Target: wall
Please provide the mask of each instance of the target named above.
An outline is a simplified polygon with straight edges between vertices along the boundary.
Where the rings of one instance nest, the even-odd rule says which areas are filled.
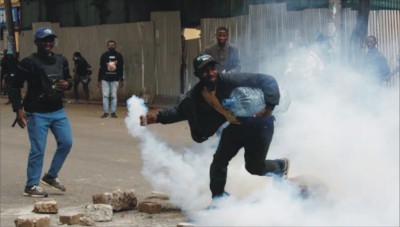
[[[117,49],[124,55],[126,64],[126,86],[118,91],[119,101],[123,104],[132,94],[139,95],[180,97],[182,86],[185,93],[198,81],[193,75],[192,59],[206,46],[215,42],[215,29],[222,24],[230,29],[230,42],[239,47],[239,52],[242,63],[242,71],[271,73],[282,69],[282,65],[274,64],[275,60],[284,56],[294,50],[295,46],[309,46],[314,43],[319,33],[327,36],[334,47],[335,57],[347,61],[350,65],[354,59],[348,52],[352,47],[349,40],[356,22],[356,12],[350,9],[342,9],[341,14],[341,27],[335,28],[337,32],[332,32],[331,14],[328,9],[308,9],[301,11],[287,11],[284,3],[274,3],[272,4],[259,4],[250,6],[248,15],[225,18],[209,18],[201,20],[200,32],[200,39],[185,40],[184,58],[186,64],[181,73],[182,52],[180,16],[178,12],[152,12],[150,22],[144,22],[83,27],[69,27],[61,28],[56,24],[47,24],[54,28],[59,35],[60,41],[56,51],[64,54],[72,64],[71,58],[74,51],[80,51],[88,60],[93,67],[93,80],[90,84],[90,89],[92,100],[101,101],[101,93],[96,86],[97,70],[100,55],[106,50],[106,41],[113,38],[117,43]],[[400,18],[400,10],[371,11],[369,26],[369,33],[377,35],[379,42],[379,47],[388,60],[392,69],[396,66],[395,58],[399,54]],[[32,31],[23,31],[21,35],[20,50],[22,58],[36,50],[32,41]],[[398,85],[398,72],[389,85],[394,86]],[[44,23],[35,23],[34,28],[38,27]],[[68,92],[67,97],[72,98],[72,92]]]

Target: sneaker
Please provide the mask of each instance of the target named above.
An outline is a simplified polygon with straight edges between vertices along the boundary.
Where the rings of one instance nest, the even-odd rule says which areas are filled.
[[[117,118],[119,117],[115,114],[117,113],[111,113],[111,117],[113,118]]]
[[[212,196],[212,203],[204,209],[207,210],[211,210],[218,209],[218,207],[222,199],[227,198],[231,195],[230,194],[224,191],[222,194]]]
[[[42,178],[41,183],[54,189],[57,190],[64,192],[66,191],[66,188],[60,183],[59,179],[55,177],[53,177],[49,176],[51,175],[45,174],[46,175]]]
[[[288,177],[288,173],[290,165],[290,163],[289,159],[285,158],[281,159],[283,162],[283,166],[282,170],[283,172],[283,176],[281,176],[285,179],[289,178]]]
[[[46,197],[49,195],[39,186],[26,186],[24,191],[23,194],[24,196],[37,197]]]
[[[102,118],[106,118],[110,115],[108,113],[104,113],[101,117]]]

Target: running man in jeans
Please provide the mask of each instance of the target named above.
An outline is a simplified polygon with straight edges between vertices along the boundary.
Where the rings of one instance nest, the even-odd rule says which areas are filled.
[[[116,51],[116,42],[110,39],[107,43],[108,50],[101,55],[100,62],[100,66],[98,76],[98,87],[102,89],[103,101],[103,106],[104,112],[101,118],[105,118],[109,116],[109,106],[111,109],[111,117],[117,118],[116,109],[117,111],[117,92],[118,88],[122,88],[124,84],[124,62],[123,57],[120,53]]]
[[[67,59],[63,56],[52,52],[57,37],[51,28],[45,27],[41,27],[35,33],[34,38],[34,42],[37,47],[37,52],[22,60],[16,72],[15,77],[11,85],[9,97],[12,103],[13,111],[16,112],[16,122],[22,128],[27,127],[31,146],[29,153],[27,171],[27,180],[23,195],[34,197],[47,197],[48,194],[39,186],[40,182],[45,185],[65,193],[66,189],[58,179],[58,175],[72,147],[72,133],[70,124],[63,107],[63,91],[71,89],[72,85],[72,79],[70,73]],[[57,143],[57,147],[48,172],[40,179],[42,173],[45,150],[48,132],[49,130],[53,133]],[[27,92],[22,103],[21,89],[26,81],[27,83]]]

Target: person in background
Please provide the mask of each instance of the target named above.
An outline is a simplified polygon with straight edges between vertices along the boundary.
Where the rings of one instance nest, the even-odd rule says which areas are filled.
[[[1,72],[0,89],[0,94],[3,95],[7,95],[6,92],[4,80],[4,76]],[[2,53],[1,54],[0,66],[1,68],[2,62],[8,51],[7,49],[4,49]]]
[[[66,188],[61,183],[58,178],[59,173],[72,147],[72,132],[71,127],[63,106],[63,91],[71,89],[73,82],[70,73],[67,59],[63,56],[52,51],[55,45],[56,35],[52,29],[48,27],[41,27],[34,32],[34,42],[37,48],[37,52],[23,59],[19,65],[10,89],[9,97],[12,103],[13,112],[16,112],[16,120],[13,125],[17,123],[22,128],[27,127],[31,147],[29,152],[27,170],[27,180],[23,195],[34,197],[46,197],[49,195],[38,185],[41,183],[59,191],[65,192]],[[53,134],[56,141],[57,147],[48,171],[41,179],[46,145],[49,129]],[[26,81],[27,85],[27,91],[23,101],[21,91]]]
[[[389,80],[390,76],[390,69],[388,65],[387,60],[383,54],[377,49],[377,38],[374,36],[368,36],[366,41],[367,51],[364,57],[363,66],[364,73],[365,73],[374,77],[380,81],[385,81]]]
[[[219,64],[216,67],[220,73],[231,73],[240,72],[241,68],[239,56],[239,52],[237,48],[229,44],[228,40],[229,38],[229,30],[225,27],[218,27],[216,30],[216,37],[217,43],[213,44],[209,46],[204,49],[203,53],[211,56],[218,61]]]
[[[79,83],[82,83],[84,95],[87,103],[89,102],[89,83],[91,80],[90,76],[92,71],[88,70],[92,67],[91,66],[81,54],[80,52],[74,52],[73,55],[74,66],[73,70],[74,74],[74,90],[75,102],[78,103],[78,89]]]
[[[107,46],[108,50],[102,54],[100,60],[100,64],[98,76],[98,87],[102,89],[103,101],[103,106],[104,112],[101,118],[105,118],[109,116],[109,112],[111,109],[111,117],[116,118],[118,117],[116,113],[117,109],[117,89],[123,87],[124,83],[124,60],[122,54],[116,51],[116,42],[112,40],[107,41]]]
[[[18,53],[13,54],[15,53],[11,50],[8,50],[6,55],[3,58],[1,62],[1,74],[3,79],[3,83],[5,87],[6,94],[8,94],[13,80],[14,80],[17,69],[19,62],[18,58]],[[9,98],[8,100],[5,104],[7,105],[11,103]]]
[[[279,88],[275,79],[271,76],[264,74],[241,73],[221,74],[216,67],[217,62],[211,55],[201,54],[193,60],[194,72],[199,81],[174,108],[164,109],[155,114],[148,113],[140,117],[140,122],[142,126],[155,123],[168,124],[188,120],[192,139],[199,143],[206,141],[226,120],[230,124],[224,129],[210,167],[210,187],[213,200],[229,195],[225,190],[229,162],[238,152],[242,148],[244,148],[245,169],[251,174],[262,176],[272,176],[278,179],[287,178],[289,166],[289,159],[266,160],[267,155],[274,131],[274,123],[275,119],[272,113],[280,98]],[[266,107],[251,117],[236,117],[221,106],[222,100],[228,98],[233,90],[238,87],[249,87],[261,89],[264,96]]]

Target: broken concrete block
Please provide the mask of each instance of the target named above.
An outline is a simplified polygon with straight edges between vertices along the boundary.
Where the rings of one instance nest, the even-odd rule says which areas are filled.
[[[61,223],[62,224],[66,224],[70,225],[79,224],[80,220],[80,218],[84,216],[83,213],[69,213],[61,215],[60,214],[59,220]]]
[[[177,224],[177,227],[194,227],[194,225],[190,223],[181,223]]]
[[[165,193],[156,191],[152,191],[151,194],[152,195],[147,198],[153,198],[163,200],[168,200],[170,199],[168,195]]]
[[[156,213],[160,213],[161,211],[161,204],[155,202],[145,201],[144,201],[139,203],[138,208],[139,212],[143,212],[152,214]]]
[[[130,190],[124,191],[120,190],[116,190],[111,193],[107,192],[93,195],[92,198],[93,204],[107,204],[112,206],[114,211],[132,210],[132,209],[136,208],[138,201],[136,196],[134,190]]]
[[[47,201],[39,201],[35,202],[33,212],[36,213],[53,214],[59,213],[58,212],[58,206],[56,201],[54,200],[49,200]]]
[[[17,227],[50,227],[50,216],[48,215],[25,215],[17,217],[14,221],[16,226]]]
[[[84,226],[95,226],[95,223],[93,219],[89,217],[84,216],[80,218],[80,220],[79,225]]]
[[[96,222],[105,222],[110,221],[112,220],[113,210],[112,206],[111,205],[103,204],[89,204],[85,206],[84,216],[88,217],[92,219]]]

